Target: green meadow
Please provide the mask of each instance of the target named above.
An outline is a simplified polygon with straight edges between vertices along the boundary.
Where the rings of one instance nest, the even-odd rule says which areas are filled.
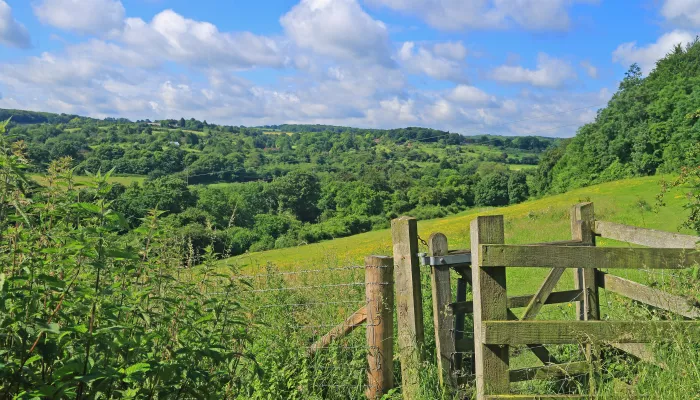
[[[418,222],[419,236],[425,240],[434,232],[444,233],[448,238],[450,249],[468,249],[470,241],[469,225],[476,216],[502,214],[505,221],[506,243],[514,244],[553,241],[570,239],[569,208],[578,202],[593,201],[597,219],[675,232],[683,219],[683,197],[681,192],[673,192],[666,196],[667,206],[656,208],[656,197],[660,190],[661,177],[656,176],[617,181],[588,187],[557,195],[500,208],[477,208],[444,218]],[[222,260],[222,264],[234,265],[244,270],[253,269],[272,264],[284,271],[315,266],[339,266],[360,264],[367,255],[391,255],[391,230],[385,229],[303,246],[246,254]],[[509,288],[515,294],[523,294],[532,290],[546,273],[543,269],[540,274],[524,273],[514,267],[509,272]],[[611,240],[599,239],[598,246],[620,245]],[[428,250],[421,244],[421,250]],[[680,230],[684,233],[692,232]]]

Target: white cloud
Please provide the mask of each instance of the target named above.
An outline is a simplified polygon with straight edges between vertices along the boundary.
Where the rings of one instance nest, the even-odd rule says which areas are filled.
[[[0,82],[11,83],[23,83],[36,84],[59,85],[63,84],[67,85],[74,84],[79,85],[89,81],[105,71],[101,69],[100,65],[87,58],[79,58],[75,59],[62,57],[58,57],[50,53],[46,52],[39,57],[29,57],[26,62],[19,64],[7,63],[0,66]]]
[[[598,68],[593,65],[590,61],[586,60],[585,60],[580,63],[581,66],[585,71],[588,76],[593,79],[597,79],[598,77]]]
[[[411,99],[404,100],[397,97],[392,98],[380,101],[378,107],[367,111],[367,120],[370,124],[380,126],[388,124],[412,124],[419,120],[414,109],[415,101]]]
[[[407,126],[423,126],[465,133],[529,134],[545,129],[545,134],[571,135],[575,129],[572,124],[586,122],[596,114],[586,111],[551,116],[546,113],[589,105],[597,93],[579,94],[556,92],[543,96],[524,91],[509,97],[497,97],[466,83],[464,67],[468,51],[461,42],[406,42],[392,48],[386,26],[365,13],[355,0],[302,0],[280,20],[288,37],[268,37],[245,32],[222,32],[213,24],[186,18],[170,10],[159,13],[150,22],[137,18],[122,19],[119,28],[77,44],[66,44],[63,51],[0,64],[1,107],[75,113],[97,117],[118,116],[132,119],[190,117],[218,123],[253,125],[280,123],[315,123],[384,128]],[[559,87],[575,75],[569,63],[540,54],[536,70],[515,67],[504,81],[528,83],[536,86]],[[238,76],[239,69],[277,67],[294,69],[294,74],[281,74],[278,80],[263,84],[251,82]],[[409,84],[408,74],[418,74],[457,83],[451,89],[418,89]],[[483,3],[502,10],[515,5],[503,5],[495,0]],[[177,63],[179,73],[162,66],[167,62]],[[508,24],[522,24],[510,17],[501,20]],[[72,26],[73,31],[87,31]]]
[[[463,65],[460,61],[466,56],[466,50],[461,43],[439,43],[430,48],[423,45],[417,45],[413,42],[404,42],[397,54],[397,57],[408,72],[414,74],[424,74],[436,79],[454,81],[465,81]]]
[[[539,53],[537,59],[537,69],[528,69],[521,66],[513,66],[505,65],[497,67],[491,74],[491,78],[500,82],[507,83],[516,83],[529,84],[538,87],[555,88],[559,88],[565,85],[568,81],[576,78],[576,73],[570,64],[563,60],[552,57],[544,53]]]
[[[458,85],[447,93],[447,98],[455,102],[459,103],[475,105],[487,105],[496,101],[495,97],[489,95],[482,90],[473,86],[465,85]]]
[[[90,34],[104,34],[120,28],[124,20],[125,10],[121,2],[117,0],[43,0],[34,7],[34,12],[41,22],[61,29]]]
[[[20,23],[13,17],[12,10],[8,4],[4,0],[0,0],[0,44],[11,47],[23,48],[27,48],[31,46],[30,34],[24,25]]]
[[[303,0],[280,18],[280,22],[289,38],[300,48],[309,49],[319,54],[342,60],[363,60],[383,65],[391,65],[389,38],[386,26],[381,21],[375,20],[362,9],[356,0]]]
[[[534,31],[547,30],[567,30],[571,24],[567,9],[574,3],[596,3],[596,0],[365,0],[370,4],[377,6],[384,6],[399,11],[415,15],[437,29],[456,30],[468,28],[487,29],[499,29],[515,26]]]
[[[648,44],[647,46],[639,47],[636,42],[629,42],[619,45],[613,53],[613,61],[623,64],[626,67],[634,63],[639,65],[644,73],[648,73],[654,68],[656,61],[662,58],[670,52],[675,46],[679,44],[683,45],[694,40],[695,35],[687,31],[679,30],[675,30],[659,37],[656,42]]]
[[[149,24],[139,18],[128,18],[125,22],[124,30],[118,39],[133,49],[139,51],[146,57],[159,57],[192,65],[227,66],[234,68],[249,68],[255,66],[266,66],[281,67],[284,62],[278,43],[273,39],[248,32],[225,33],[219,31],[215,25],[186,18],[171,10],[166,10],[156,15]]]
[[[87,59],[102,63],[110,63],[130,67],[153,68],[159,66],[163,60],[155,56],[155,54],[123,47],[114,43],[93,39],[89,40],[89,41],[70,46],[66,48],[66,52],[76,59]]]
[[[678,25],[690,27],[700,27],[700,0],[665,0],[660,13],[668,20]]]

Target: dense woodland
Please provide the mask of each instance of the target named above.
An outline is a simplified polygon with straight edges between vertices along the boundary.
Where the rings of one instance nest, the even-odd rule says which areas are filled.
[[[599,111],[595,121],[581,127],[574,138],[551,150],[545,155],[539,168],[536,189],[538,193],[559,192],[596,183],[631,177],[676,172],[685,167],[696,168],[700,163],[700,154],[694,149],[700,140],[700,47],[698,40],[686,45],[678,44],[666,57],[658,61],[655,69],[645,78],[637,65],[631,66],[608,105]]]
[[[113,202],[113,208],[128,220],[123,236],[140,226],[150,209],[163,211],[163,222],[177,230],[199,255],[210,243],[217,254],[236,255],[245,252],[292,246],[345,236],[386,226],[391,218],[408,213],[420,218],[438,217],[474,206],[497,206],[521,202],[529,197],[528,174],[514,170],[536,164],[540,154],[559,140],[537,137],[462,136],[458,134],[422,128],[371,130],[315,125],[286,125],[252,128],[214,125],[192,119],[152,121],[98,120],[70,115],[61,115],[2,109],[0,117],[11,117],[7,138],[27,149],[28,171],[45,177],[57,161],[75,177],[98,172],[134,176],[131,185],[114,184],[107,198]],[[137,177],[146,177],[145,181],[136,183]]]

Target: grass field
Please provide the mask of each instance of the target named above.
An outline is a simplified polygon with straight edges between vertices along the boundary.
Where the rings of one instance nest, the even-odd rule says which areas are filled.
[[[418,230],[420,238],[427,239],[432,232],[441,232],[447,235],[452,250],[469,248],[469,223],[478,215],[504,215],[506,243],[530,243],[570,239],[569,209],[574,204],[584,201],[594,201],[597,219],[675,232],[685,216],[682,207],[684,200],[681,192],[669,193],[666,199],[668,206],[653,210],[661,177],[648,177],[607,183],[502,208],[476,209],[441,219],[419,221]],[[313,275],[303,274],[303,281],[287,280],[290,286],[323,284],[328,280],[348,280],[341,271],[323,272],[327,268],[362,265],[364,257],[371,254],[390,255],[392,251],[390,230],[379,230],[349,237],[304,246],[243,255],[220,261],[221,264],[236,265],[245,274],[277,268],[281,271],[319,271]],[[675,341],[678,348],[656,354],[668,362],[668,372],[615,359],[606,359],[616,374],[637,383],[634,392],[639,394],[664,393],[660,398],[694,398],[682,396],[700,391],[687,385],[685,376],[697,376],[696,352],[692,351],[694,343],[684,339]],[[306,314],[281,312],[270,316],[267,348],[274,349],[277,342],[294,347],[303,348],[305,341],[300,344],[286,340],[284,324],[299,318],[317,318],[338,323],[352,311],[330,306],[326,309],[316,308]],[[508,295],[532,294],[539,287],[549,270],[507,268]],[[623,320],[652,318],[647,310],[633,307],[629,302],[603,291],[600,298],[602,317]],[[421,399],[453,398],[440,393],[434,361],[436,356],[431,352],[421,374]],[[435,351],[429,272],[421,274],[426,350]],[[334,302],[360,297],[364,292],[352,294],[337,290],[307,293],[308,299],[293,297],[295,303]],[[512,385],[513,393],[559,393],[561,381],[531,381]],[[575,307],[573,303],[545,305],[537,318],[544,320],[574,320]],[[514,369],[540,365],[537,359],[531,352],[513,347],[509,366]],[[582,360],[582,354],[576,345],[556,345],[547,347],[566,362]],[[596,384],[600,398],[621,399],[614,380],[608,376]],[[573,276],[568,270],[555,290],[573,289]],[[351,335],[347,338],[356,346],[364,346],[362,335]],[[620,246],[625,244],[599,238],[597,246]],[[362,371],[363,365],[359,363],[354,367],[348,367],[342,373]],[[255,300],[271,302],[280,301],[273,294]],[[618,274],[640,280],[646,277]],[[683,294],[694,294],[690,288],[684,288]],[[335,380],[323,378],[324,384]],[[421,244],[421,251],[428,250]],[[522,310],[514,310],[517,316]]]
[[[682,209],[683,198],[677,191],[666,196],[667,205],[656,212],[652,211],[659,188],[660,177],[646,177],[607,183],[576,190],[563,194],[526,202],[509,207],[471,210],[445,218],[418,222],[419,236],[425,240],[434,232],[441,232],[447,235],[451,249],[469,249],[469,224],[478,215],[504,214],[506,243],[516,244],[570,239],[569,208],[580,201],[593,201],[597,219],[676,232],[684,216]],[[246,254],[220,261],[227,264],[234,264],[243,269],[256,269],[270,263],[283,270],[291,270],[313,266],[340,266],[361,264],[366,255],[392,255],[390,230],[379,230],[348,237],[297,247]],[[529,293],[543,278],[547,270],[527,270],[527,272],[512,267],[509,271],[509,290],[513,295]],[[612,240],[600,239],[598,245],[603,246],[617,245]],[[572,279],[564,277],[562,283],[571,283]],[[421,245],[423,251],[428,250]]]
[[[113,176],[109,178],[109,182],[114,183],[119,183],[123,185],[128,186],[133,182],[141,183],[147,178],[144,176]],[[46,185],[47,181],[45,176],[41,174],[30,174],[31,179],[42,185]],[[77,183],[83,184],[92,181],[92,178],[88,176],[80,176],[76,175],[74,178]]]

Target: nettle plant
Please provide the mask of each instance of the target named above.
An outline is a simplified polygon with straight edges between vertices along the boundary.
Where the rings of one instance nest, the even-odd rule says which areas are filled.
[[[14,141],[5,134],[6,123],[0,123],[0,398],[231,398],[239,395],[242,383],[257,369],[249,351],[251,322],[245,309],[237,300],[244,289],[241,282],[215,272],[213,251],[209,248],[199,268],[187,269],[187,244],[174,232],[165,231],[159,224],[160,212],[153,210],[134,233],[125,236],[125,219],[111,209],[109,175],[97,173],[86,187],[78,188],[72,177],[71,160],[65,157],[50,164],[47,188],[36,185],[23,174],[28,165],[22,142]]]

